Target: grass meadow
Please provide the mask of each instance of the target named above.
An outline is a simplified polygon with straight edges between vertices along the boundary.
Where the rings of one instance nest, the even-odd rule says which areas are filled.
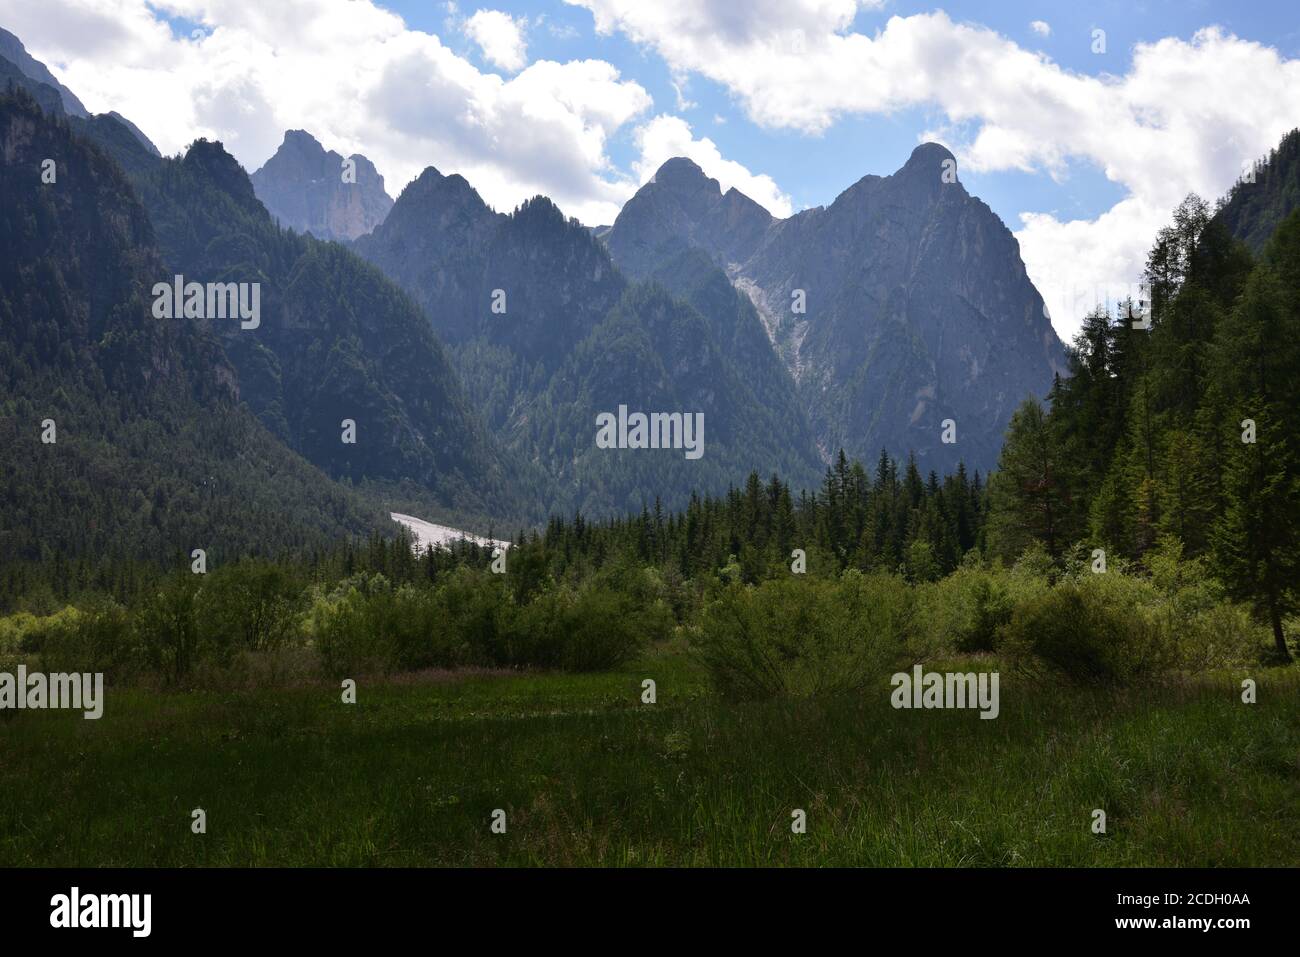
[[[737,702],[716,697],[695,658],[671,641],[612,671],[590,674],[435,671],[358,681],[357,704],[343,704],[339,683],[317,679],[292,686],[241,691],[177,691],[110,688],[102,720],[84,720],[78,712],[9,711],[0,716],[0,866],[533,866],[1262,866],[1300,863],[1300,677],[1293,668],[1252,668],[1127,689],[1078,688],[1003,669],[999,718],[982,721],[975,710],[894,710],[885,679],[873,690],[827,697]],[[994,656],[929,662],[931,670],[995,670],[1003,666]],[[1258,682],[1258,703],[1242,703],[1240,681],[1248,674]],[[207,833],[191,833],[191,811],[206,811]],[[807,812],[806,834],[791,833],[793,810]],[[657,703],[641,702],[645,678],[656,680]],[[1106,811],[1106,834],[1092,833],[1093,809]],[[494,809],[506,811],[505,834],[490,829]]]

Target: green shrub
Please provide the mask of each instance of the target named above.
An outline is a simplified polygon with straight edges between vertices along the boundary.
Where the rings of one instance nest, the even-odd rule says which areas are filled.
[[[968,562],[943,580],[917,588],[918,610],[913,650],[922,655],[989,652],[997,649],[1002,631],[1009,622],[1016,603],[1015,594],[1028,576],[1017,579],[1002,569],[987,569]]]
[[[1178,623],[1174,632],[1179,662],[1181,666],[1193,671],[1204,671],[1258,663],[1262,656],[1272,652],[1273,646],[1268,627],[1258,622],[1247,606],[1226,601],[1200,610]]]
[[[0,620],[0,655],[15,656],[38,654],[51,636],[65,632],[82,613],[74,606],[67,606],[50,615],[38,616],[28,612],[18,612]]]
[[[1023,667],[1031,669],[1043,667],[1079,684],[1118,685],[1155,677],[1176,665],[1176,651],[1156,613],[1157,595],[1150,583],[1114,572],[1086,576],[1078,581],[1065,581],[1017,606],[1005,631],[1004,650]]]
[[[463,567],[455,570],[436,590],[409,585],[394,589],[378,576],[323,596],[317,595],[305,620],[326,673],[337,676],[380,671],[403,671],[470,664],[498,667],[535,667],[587,672],[615,667],[632,657],[645,643],[669,637],[673,627],[672,612],[663,600],[640,601],[613,589],[590,584],[577,589],[545,582],[526,604],[515,604],[511,584],[488,572]]]
[[[790,577],[766,581],[757,586],[731,585],[704,612],[696,645],[718,692],[733,698],[799,697],[859,690],[884,674],[901,652],[912,614],[912,597],[905,582],[896,576],[848,571],[837,581]]]
[[[406,671],[428,668],[453,668],[468,663],[471,658],[470,647],[449,616],[441,593],[411,586],[404,586],[392,596],[389,625],[388,663],[391,670]]]
[[[258,560],[246,560],[214,570],[204,578],[199,598],[199,612],[204,645],[221,649],[224,657],[229,650],[259,652],[277,649],[297,639],[300,633],[300,620],[303,609],[303,589],[284,566]]]
[[[60,623],[46,630],[40,643],[39,651],[41,668],[47,672],[103,672],[112,679],[124,679],[133,673],[137,664],[137,643],[127,611],[121,606],[109,600],[101,600],[79,610],[77,614],[63,617]]]
[[[516,609],[510,621],[510,658],[508,664],[558,668],[573,672],[586,672],[610,669],[625,663],[647,644],[666,639],[672,634],[673,616],[668,604],[661,600],[639,601],[626,594],[593,583],[579,589],[553,588],[539,595],[529,604]]]
[[[462,566],[454,571],[437,590],[446,616],[442,627],[450,629],[456,640],[463,644],[470,662],[482,665],[507,665],[516,663],[520,651],[513,646],[511,622],[515,608],[501,575]]]
[[[568,671],[587,672],[613,668],[626,662],[648,644],[664,640],[671,636],[673,625],[672,613],[666,602],[659,600],[639,602],[629,596],[610,590],[597,587],[588,587],[579,591],[569,610],[569,624],[562,651],[561,667]]]
[[[185,571],[178,573],[147,596],[134,619],[136,635],[144,660],[152,670],[170,683],[178,683],[186,679],[200,658],[199,593],[201,577]]]
[[[956,650],[963,653],[992,651],[996,649],[1002,628],[1010,622],[1014,608],[1008,588],[999,581],[986,577],[980,577],[973,583],[970,595],[971,599],[970,616],[965,628],[958,634],[955,644]]]
[[[454,667],[468,662],[471,651],[449,613],[442,593],[408,585],[395,589],[381,576],[374,576],[363,582],[350,582],[346,591],[315,600],[307,619],[324,672],[334,677],[383,672],[410,671],[433,667]]]
[[[1164,535],[1143,560],[1150,570],[1152,583],[1162,599],[1159,615],[1160,622],[1176,646],[1180,665],[1190,670],[1198,671],[1255,663],[1261,653],[1273,647],[1267,627],[1255,620],[1248,607],[1232,602],[1223,585],[1212,573],[1204,557],[1184,558],[1182,543],[1173,535]]]
[[[353,584],[343,595],[333,595],[313,606],[311,614],[314,640],[323,671],[332,677],[339,678],[385,671],[385,652],[381,633],[374,628],[374,605],[380,599],[377,594],[363,592]]]

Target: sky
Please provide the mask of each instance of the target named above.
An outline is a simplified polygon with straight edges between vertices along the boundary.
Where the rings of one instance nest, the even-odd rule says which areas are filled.
[[[1121,299],[1138,281],[1154,235],[1189,191],[1214,201],[1300,121],[1300,9],[1294,1],[951,2],[941,5],[894,0],[484,0],[0,0],[0,20],[94,112],[116,110],[135,122],[166,153],[177,153],[199,136],[221,140],[251,173],[273,154],[287,129],[307,129],[328,149],[370,157],[394,196],[427,166],[464,175],[491,205],[505,211],[539,192],[588,225],[611,223],[622,205],[669,156],[688,155],[725,188],[735,186],[780,217],[829,202],[864,175],[889,175],[921,141],[940,141],[957,156],[960,181],[1008,224],[1058,333],[1068,341],[1095,302]]]

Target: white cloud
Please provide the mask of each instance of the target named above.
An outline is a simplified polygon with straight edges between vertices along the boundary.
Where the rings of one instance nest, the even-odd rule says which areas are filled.
[[[779,217],[789,216],[793,210],[790,198],[780,190],[774,180],[766,174],[754,174],[740,163],[725,159],[713,141],[707,137],[699,139],[694,138],[689,124],[679,117],[661,114],[636,130],[636,141],[641,157],[633,164],[642,185],[651,178],[662,163],[673,157],[685,156],[695,162],[709,177],[718,180],[723,191],[735,187]]]
[[[670,83],[674,92],[676,103],[676,109],[680,112],[685,112],[693,109],[697,107],[698,103],[690,100],[687,95],[688,79],[684,77],[671,79]]]
[[[650,95],[603,60],[537,61],[510,78],[482,71],[435,36],[407,28],[402,19],[363,0],[284,0],[258,4],[229,0],[51,0],[37,6],[21,0],[0,0],[0,19],[94,111],[117,110],[139,125],[166,153],[175,153],[199,136],[221,140],[249,171],[256,169],[276,150],[286,129],[303,127],[340,153],[362,152],[375,162],[394,195],[427,165],[464,175],[490,203],[504,210],[539,192],[551,196],[564,211],[587,222],[610,222],[637,184],[615,167],[607,154],[609,139],[651,108]],[[203,27],[201,38],[176,37],[160,14],[183,17]]]
[[[565,0],[591,10],[598,32],[618,31],[658,52],[675,74],[695,73],[725,86],[759,125],[818,134],[844,115],[889,113],[910,107],[939,108],[950,125],[944,136],[966,169],[1043,171],[1061,178],[1075,162],[1094,163],[1127,194],[1116,206],[1094,219],[1062,221],[1047,212],[1026,210],[1018,236],[1029,273],[1052,307],[1054,325],[1068,338],[1081,318],[1064,307],[1077,288],[1136,281],[1155,233],[1187,191],[1213,199],[1227,191],[1247,161],[1263,154],[1300,121],[1300,60],[1283,58],[1276,50],[1208,27],[1188,39],[1170,38],[1134,46],[1127,72],[1119,76],[1123,53],[1113,52],[1109,75],[1093,76],[1073,72],[985,27],[955,22],[942,12],[889,19],[883,29],[870,36],[849,30],[859,5],[852,0],[776,0],[740,8],[729,0]],[[967,142],[960,130],[976,131]]]
[[[478,44],[485,58],[491,63],[510,72],[517,72],[527,64],[526,44],[524,33],[527,23],[526,18],[515,19],[505,12],[491,10],[477,10],[465,23],[465,33]]]
[[[1040,20],[1035,20],[1030,23],[1030,27],[1033,32],[1044,37],[1050,36],[1051,32],[1051,27],[1047,22]]]

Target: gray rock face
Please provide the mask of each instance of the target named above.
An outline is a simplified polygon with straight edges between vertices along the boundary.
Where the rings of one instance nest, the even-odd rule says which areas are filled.
[[[290,129],[279,149],[251,178],[257,197],[284,226],[328,240],[351,240],[371,231],[385,219],[394,202],[385,190],[383,178],[367,158],[357,153],[350,158],[355,165],[355,182],[344,182],[344,158],[336,152],[327,150],[308,132]]]
[[[1011,412],[1028,395],[1045,396],[1057,372],[1066,372],[1065,352],[1043,311],[1043,301],[1026,275],[1016,239],[994,213],[956,181],[952,153],[937,144],[923,144],[893,176],[865,176],[831,203],[779,221],[734,188],[726,193],[688,159],[671,159],[626,205],[605,239],[616,263],[635,276],[649,275],[690,245],[705,250],[757,307],[773,346],[790,372],[824,458],[841,449],[869,461],[883,447],[896,457],[915,451],[921,469],[993,468]],[[956,443],[943,442],[947,419],[954,421]]]

